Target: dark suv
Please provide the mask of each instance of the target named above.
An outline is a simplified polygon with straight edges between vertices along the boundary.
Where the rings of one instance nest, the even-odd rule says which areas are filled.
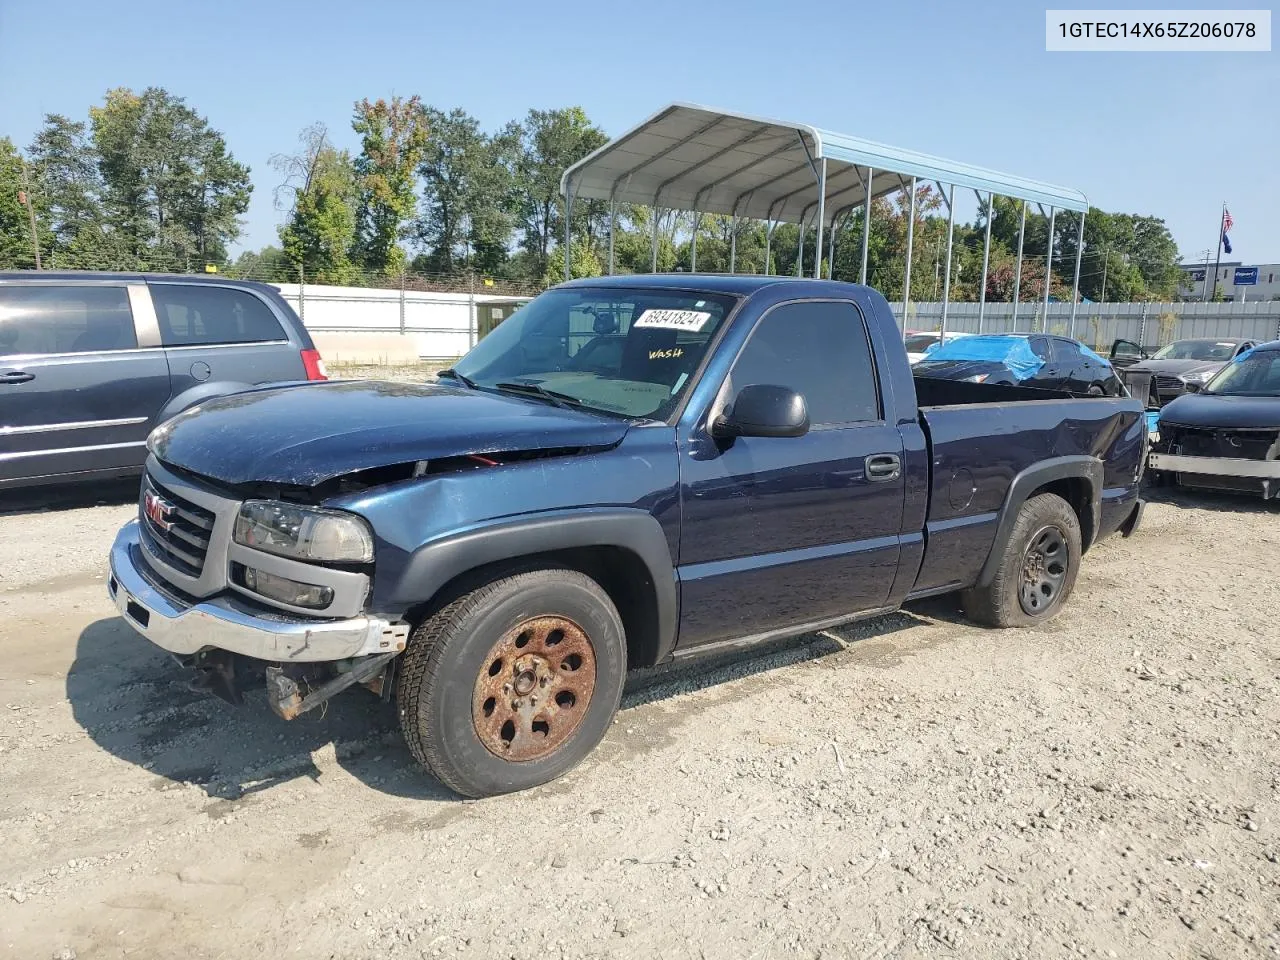
[[[115,477],[139,472],[146,458],[146,438],[155,425],[199,402],[269,382],[326,379],[320,357],[298,317],[274,288],[263,284],[210,277],[129,274],[0,272],[0,490],[41,483]]]

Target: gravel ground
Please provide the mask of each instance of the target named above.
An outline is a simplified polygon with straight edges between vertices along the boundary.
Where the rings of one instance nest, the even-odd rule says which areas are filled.
[[[1153,504],[1138,535],[1106,542],[1089,555],[1068,610],[1043,630],[993,633],[964,625],[950,600],[729,660],[649,671],[632,677],[620,719],[593,758],[560,782],[518,796],[463,803],[417,772],[399,741],[391,709],[362,690],[343,695],[324,716],[285,724],[270,714],[257,690],[239,711],[187,691],[177,667],[118,620],[103,593],[104,555],[116,527],[134,511],[125,494],[109,504],[0,515],[0,839],[0,955],[18,957],[516,957],[865,958],[1258,957],[1280,954],[1280,755],[1276,610],[1280,610],[1280,511],[1250,501],[1179,498]]]

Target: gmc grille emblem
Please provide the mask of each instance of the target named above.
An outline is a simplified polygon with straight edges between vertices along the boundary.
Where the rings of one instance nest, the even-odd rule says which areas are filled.
[[[153,492],[149,490],[144,493],[143,504],[144,513],[153,524],[163,531],[169,531],[174,524],[169,518],[175,512],[176,507]]]

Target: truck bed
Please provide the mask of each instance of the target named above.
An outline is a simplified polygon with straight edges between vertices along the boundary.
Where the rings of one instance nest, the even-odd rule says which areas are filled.
[[[1082,523],[1085,545],[1115,530],[1132,509],[1137,490],[1135,481],[1144,452],[1146,433],[1141,402],[1128,398],[1075,397],[1068,393],[1013,386],[975,384],[918,378],[919,422],[925,434],[931,467],[925,534],[926,551],[912,596],[944,592],[969,586],[978,572],[974,557],[987,557],[995,540],[1002,507],[1018,475],[1033,466],[1040,470],[1047,461],[1093,460],[1102,478],[1101,512],[1092,524]],[[1087,496],[1079,480],[1061,482],[1054,490],[1071,501]]]

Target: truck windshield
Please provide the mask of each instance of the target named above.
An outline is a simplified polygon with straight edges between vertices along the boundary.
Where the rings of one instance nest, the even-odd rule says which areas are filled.
[[[547,291],[513,314],[453,366],[454,371],[472,381],[480,389],[503,390],[568,402],[608,414],[631,418],[665,418],[679,401],[711,340],[738,301],[731,296],[676,290],[574,287]]]
[[[1215,395],[1260,396],[1280,397],[1280,350],[1259,351],[1255,350],[1244,354],[1234,362],[1228,365],[1208,383],[1202,392]]]

